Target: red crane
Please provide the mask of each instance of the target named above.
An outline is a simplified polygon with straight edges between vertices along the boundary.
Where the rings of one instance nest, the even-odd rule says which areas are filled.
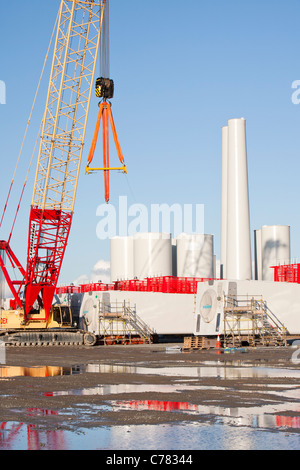
[[[66,321],[66,313],[61,306],[53,307],[53,300],[70,232],[86,131],[88,115],[95,73],[96,64],[101,44],[101,32],[108,14],[108,0],[61,0],[58,16],[54,50],[45,110],[42,121],[39,151],[29,221],[27,260],[26,268],[22,267],[10,246],[10,241],[0,241],[0,266],[14,299],[11,303],[11,310],[0,310],[0,329],[8,331],[51,329],[59,327],[71,327],[70,314]],[[12,280],[6,267],[5,254],[12,267],[18,269],[20,277],[18,281]],[[26,335],[23,331],[22,341],[26,341]],[[104,103],[101,108],[106,116]],[[107,116],[103,119],[107,125]],[[23,299],[20,291],[24,292]]]

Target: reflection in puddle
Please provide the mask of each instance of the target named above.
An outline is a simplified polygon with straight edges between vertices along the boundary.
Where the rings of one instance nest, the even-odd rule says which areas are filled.
[[[87,373],[108,374],[125,374],[154,375],[170,377],[195,378],[216,378],[229,380],[243,378],[300,378],[300,370],[251,366],[236,367],[232,366],[227,366],[222,363],[218,365],[210,365],[170,367],[149,367],[105,364],[96,364],[78,365],[71,367],[52,367],[48,366],[32,367],[0,366],[0,378],[27,377],[48,377],[72,375]]]
[[[112,385],[108,384],[88,388],[74,389],[63,391],[44,392],[44,396],[52,397],[65,396],[101,396],[119,394],[148,393],[180,393],[186,391],[206,391],[210,390],[217,391],[228,391],[232,389],[226,387],[203,385],[185,385],[178,382],[172,385],[160,384],[116,384]],[[264,390],[259,390],[257,391],[260,395],[267,394],[270,400],[274,394],[273,400],[277,401],[276,397],[300,400],[300,388],[297,386],[282,385],[272,384],[275,389],[279,388],[282,390],[270,390],[271,385]],[[240,390],[240,393],[249,394],[249,392],[253,394],[253,391],[246,389],[244,390]],[[251,384],[252,388],[255,384]]]
[[[48,392],[43,395],[45,396],[92,396],[100,395],[98,396],[117,394],[148,393],[146,392],[163,393],[179,393],[183,391],[187,391],[198,390],[202,388],[206,390],[208,389],[215,390],[225,390],[221,387],[206,387],[192,386],[186,385],[186,386],[178,384],[179,385],[145,384],[116,384],[114,385],[100,385],[95,387],[73,390]]]
[[[6,378],[23,377],[34,377],[38,378],[49,377],[62,376],[78,374],[82,372],[81,366],[67,367],[44,366],[28,367],[8,366],[0,366],[0,379]]]
[[[164,367],[158,368],[128,366],[104,364],[89,364],[86,369],[86,372],[95,373],[116,373],[165,376],[171,377],[210,378],[229,379],[227,380],[242,378],[295,378],[300,378],[300,370],[296,370],[280,368],[256,367],[251,366],[247,367],[228,367],[221,362],[218,366],[200,366]]]
[[[294,429],[300,429],[300,404],[294,403],[275,404],[249,408],[247,407],[234,408],[215,406],[207,406],[199,405],[183,402],[176,402],[153,400],[132,400],[130,401],[121,401],[113,402],[113,411],[124,410],[179,412],[183,412],[195,415],[209,415],[217,417],[223,424],[238,426],[252,427],[266,429],[272,429],[286,427],[290,427]],[[279,413],[293,412],[291,413],[299,416],[280,416]]]
[[[48,450],[65,450],[66,444],[63,431],[42,431],[34,425],[27,425],[23,423],[9,422],[2,422],[0,425],[0,450],[39,450],[44,448]],[[49,410],[35,409],[27,409],[27,416],[41,415],[45,416],[52,415],[57,415],[57,413]]]
[[[86,429],[79,428],[76,432],[68,431],[42,431],[34,426],[16,422],[0,423],[0,450],[7,450],[129,450],[167,450],[171,451],[180,449],[189,451],[198,450],[271,450],[275,449],[288,450],[299,450],[299,434],[293,433],[293,429],[299,429],[299,418],[278,416],[265,423],[264,429],[260,429],[259,423],[254,416],[251,427],[247,427],[239,421],[239,426],[244,426],[242,432],[239,427],[233,426],[226,423],[201,423],[150,425],[140,425],[105,427]],[[274,423],[276,428],[282,428],[286,431],[275,433],[269,429]]]
[[[239,426],[270,430],[290,428],[300,430],[300,403],[282,402],[280,404],[276,398],[277,392],[269,392],[268,403],[262,405],[262,400],[260,400],[260,405],[248,407],[227,407],[216,405],[212,403],[200,405],[183,401],[147,400],[132,400],[110,401],[103,405],[76,405],[80,408],[71,408],[67,411],[71,414],[79,411],[87,416],[90,414],[109,411],[115,412],[126,411],[148,411],[182,413],[182,419],[184,422],[185,414],[192,415],[197,420],[201,418],[209,422],[214,421],[225,426]],[[182,390],[198,390],[198,387],[193,387],[187,386],[183,387],[164,385],[147,386],[133,385],[124,385],[120,385],[106,386],[106,385],[93,388],[68,392],[55,392],[46,395],[51,396],[55,396],[68,395],[73,393],[84,396],[91,395],[100,395],[126,393],[130,394],[141,391],[171,392],[176,393]],[[275,394],[273,403],[272,401],[272,394]]]

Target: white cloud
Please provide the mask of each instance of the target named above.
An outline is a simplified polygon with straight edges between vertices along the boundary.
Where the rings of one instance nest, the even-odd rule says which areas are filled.
[[[106,284],[110,283],[110,263],[106,261],[102,260],[99,260],[94,266],[89,276],[85,274],[82,275],[74,281],[74,285],[78,285],[92,283],[96,283],[100,281]]]
[[[74,281],[73,282],[74,285],[77,286],[82,285],[80,284],[85,284],[89,283],[89,279],[87,275],[82,275]]]
[[[106,261],[102,260],[99,260],[93,268],[93,269],[91,273],[91,278],[92,282],[97,282],[101,281],[103,283],[110,283],[110,263]]]

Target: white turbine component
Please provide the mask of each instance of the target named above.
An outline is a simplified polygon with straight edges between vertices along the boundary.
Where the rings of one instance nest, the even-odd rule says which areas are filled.
[[[281,226],[275,225],[273,226],[263,226],[261,230],[261,240],[262,280],[269,281],[274,281],[274,270],[269,267],[279,265],[290,264],[290,226]]]
[[[111,282],[114,282],[118,280],[132,280],[134,277],[134,260],[133,237],[115,237],[110,240],[110,253],[111,275]]]
[[[210,278],[214,278],[214,239],[213,235],[194,234],[190,235],[186,234],[182,234],[177,237],[177,273],[178,277],[187,277]]]
[[[226,275],[227,279],[242,280],[252,279],[251,247],[250,226],[249,201],[246,138],[246,130],[245,119],[232,119],[228,121],[228,157],[227,218],[227,234]]]
[[[144,279],[148,277],[153,277],[172,276],[172,241],[171,234],[163,233],[141,233],[134,235],[134,270],[135,276],[139,279]]]

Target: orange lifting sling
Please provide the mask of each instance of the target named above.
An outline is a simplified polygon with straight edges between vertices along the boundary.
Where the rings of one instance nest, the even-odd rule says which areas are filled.
[[[104,171],[105,196],[105,200],[108,204],[110,198],[109,177],[109,171],[114,170],[121,170],[125,173],[127,173],[127,169],[121,149],[118,138],[112,114],[111,108],[111,104],[105,101],[99,104],[99,111],[96,126],[88,159],[88,165],[86,166],[85,173],[88,174],[95,171]],[[93,159],[98,139],[101,122],[102,117],[103,129],[103,168],[90,168],[90,165]],[[123,166],[119,168],[111,168],[109,160],[109,120],[110,123],[114,139],[118,155],[120,161]]]

